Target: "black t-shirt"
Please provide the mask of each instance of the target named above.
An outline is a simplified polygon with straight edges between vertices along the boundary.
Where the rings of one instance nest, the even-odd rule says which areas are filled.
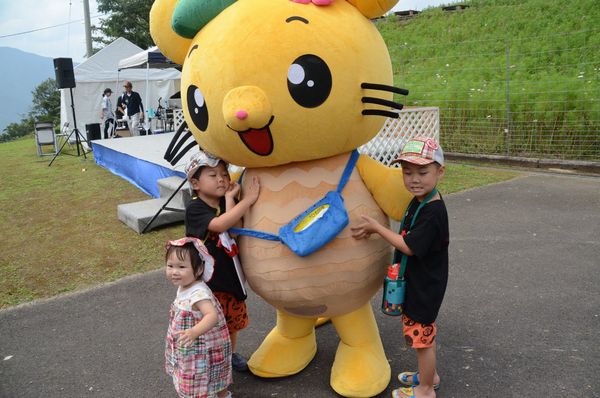
[[[448,255],[449,235],[448,216],[444,201],[440,200],[429,202],[423,207],[417,216],[414,226],[410,228],[411,221],[419,203],[415,198],[409,205],[409,209],[404,226],[408,232],[404,238],[405,242],[414,254],[408,257],[405,273],[405,277],[407,281],[405,301],[403,308],[405,314],[413,320],[425,324],[434,322],[438,314],[446,289],[448,277]],[[401,253],[396,249],[395,257],[399,262]]]
[[[121,104],[126,107],[126,111],[128,116],[132,116],[138,113],[143,110],[142,100],[139,93],[132,91],[130,95],[124,93],[121,97]]]
[[[194,196],[186,208],[185,215],[185,220],[186,236],[191,237],[195,237],[203,240],[208,251],[213,257],[215,261],[215,269],[212,278],[207,284],[214,292],[225,292],[233,294],[239,300],[245,300],[246,296],[243,291],[235,270],[233,259],[229,256],[223,248],[218,245],[219,241],[218,233],[208,231],[208,226],[212,219],[225,212],[225,199],[221,198],[218,210],[212,207],[199,198]]]
[[[115,115],[117,119],[121,119],[124,115],[119,108],[119,107],[123,107],[125,106],[122,101],[122,96],[119,96],[117,99],[117,106],[115,111]]]

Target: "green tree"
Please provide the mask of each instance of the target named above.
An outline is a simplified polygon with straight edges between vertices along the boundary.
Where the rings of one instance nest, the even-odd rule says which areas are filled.
[[[102,36],[94,36],[93,41],[102,44],[108,44],[119,37],[123,37],[142,48],[146,49],[154,45],[149,30],[149,13],[154,0],[98,0],[98,11],[109,15],[106,18],[102,19],[99,25],[94,27],[94,30],[100,32]]]
[[[36,87],[32,93],[33,97],[32,102],[32,108],[29,113],[29,117],[35,120],[39,120],[56,122],[60,120],[60,93],[56,86],[55,79],[49,78]]]
[[[0,142],[6,142],[21,137],[31,134],[33,131],[33,122],[31,118],[26,118],[17,123],[11,123],[6,126],[2,134],[0,134]]]
[[[22,118],[20,122],[16,123],[10,123],[0,135],[0,142],[9,141],[33,133],[34,122],[39,121],[52,122],[55,126],[59,126],[60,122],[60,93],[56,86],[56,81],[50,78],[37,86],[32,92],[32,105],[31,109],[26,116]]]

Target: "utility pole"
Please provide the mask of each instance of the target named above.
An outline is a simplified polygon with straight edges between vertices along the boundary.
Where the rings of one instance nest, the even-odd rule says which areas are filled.
[[[84,24],[85,28],[86,46],[86,58],[90,58],[92,55],[92,51],[91,28],[90,17],[89,4],[89,0],[83,0],[84,12]]]

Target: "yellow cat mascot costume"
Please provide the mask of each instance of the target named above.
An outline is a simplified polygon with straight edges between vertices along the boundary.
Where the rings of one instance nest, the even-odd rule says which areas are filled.
[[[377,135],[391,109],[402,107],[392,102],[394,90],[390,58],[383,40],[369,19],[382,15],[394,6],[396,0],[156,0],[149,16],[152,38],[167,57],[183,65],[181,87],[185,119],[197,142],[201,147],[233,164],[246,167],[243,182],[258,175],[261,185],[260,197],[244,218],[244,227],[277,235],[280,228],[336,188],[353,151]],[[246,277],[252,289],[277,310],[277,324],[249,360],[250,370],[257,376],[269,378],[288,376],[299,372],[308,365],[316,353],[315,320],[319,317],[330,317],[341,339],[331,372],[330,385],[340,395],[352,397],[372,396],[384,391],[390,380],[390,367],[385,355],[370,300],[382,285],[385,269],[391,258],[390,246],[378,236],[358,241],[351,237],[350,226],[357,224],[362,214],[367,214],[385,224],[389,217],[400,219],[411,197],[403,188],[401,170],[389,168],[361,154],[341,192],[349,222],[334,238],[312,254],[298,255],[282,242],[247,236],[239,236],[239,246]]]

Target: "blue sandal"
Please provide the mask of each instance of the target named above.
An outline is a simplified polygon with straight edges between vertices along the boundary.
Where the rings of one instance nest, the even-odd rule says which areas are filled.
[[[398,379],[403,385],[411,387],[418,386],[419,384],[418,372],[403,372],[398,375]],[[440,386],[440,383],[432,385],[434,390],[438,390]]]

